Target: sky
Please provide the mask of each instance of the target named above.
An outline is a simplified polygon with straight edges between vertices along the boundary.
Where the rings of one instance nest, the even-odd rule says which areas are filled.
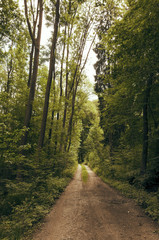
[[[94,75],[95,77],[95,71],[94,67],[93,67],[97,60],[96,55],[93,50],[93,48],[90,52],[90,55],[89,55],[87,63],[85,68],[85,72],[89,81],[91,82],[92,86],[92,92],[93,92],[95,91],[93,90],[94,88],[95,80]],[[89,97],[90,100],[94,100],[98,98],[96,94],[92,93]],[[89,43],[90,45],[90,42]],[[87,49],[87,46],[86,47]]]

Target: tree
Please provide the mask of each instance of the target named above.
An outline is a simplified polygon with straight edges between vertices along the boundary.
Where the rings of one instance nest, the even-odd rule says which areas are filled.
[[[83,78],[82,73],[88,57],[83,61],[83,54],[85,45],[89,30],[92,17],[90,10],[89,4],[84,3],[88,10],[85,14],[82,19],[83,24],[79,24],[79,20],[82,13],[82,4],[77,1],[71,1],[65,2],[60,8],[59,30],[58,35],[56,53],[56,66],[55,77],[53,87],[56,93],[56,103],[54,97],[52,105],[53,105],[52,112],[50,115],[51,121],[49,132],[49,140],[48,142],[53,144],[54,152],[69,149],[71,145],[71,140],[74,123],[73,117],[74,117],[76,105],[76,97],[78,93],[78,89]],[[80,41],[77,39],[80,38]]]
[[[108,36],[102,36],[104,51],[108,52],[111,60],[109,65],[110,69],[109,75],[105,74],[102,74],[102,83],[104,87],[99,95],[103,100],[101,112],[103,123],[105,120],[105,129],[108,130],[108,120],[111,128],[115,134],[115,132],[112,128],[112,124],[116,125],[119,130],[122,126],[122,140],[125,133],[125,140],[128,136],[126,133],[134,131],[136,135],[134,143],[132,140],[132,135],[129,136],[129,143],[131,142],[132,146],[138,145],[142,143],[142,156],[140,156],[141,162],[140,173],[142,174],[146,172],[148,158],[153,155],[151,148],[149,147],[150,141],[150,132],[158,125],[156,120],[159,113],[152,106],[157,99],[153,99],[153,104],[152,103],[153,89],[158,87],[158,62],[157,53],[158,51],[156,39],[156,34],[158,35],[157,15],[158,13],[156,2],[136,1],[131,1],[127,11],[122,19],[118,19],[108,32]],[[156,136],[151,136],[151,141],[156,141],[157,145]],[[120,145],[121,134],[119,134],[118,142]],[[104,64],[108,64],[108,61],[104,59]],[[138,132],[133,126],[138,126]],[[140,142],[142,131],[143,140]],[[107,83],[112,87],[108,88]],[[100,67],[99,69],[99,78],[100,76]],[[140,124],[136,124],[138,120]]]
[[[21,28],[21,25],[23,21],[23,18],[18,5],[17,1],[13,0],[1,0],[0,5],[1,3],[0,14],[0,38],[1,44],[6,44],[10,41],[14,41],[14,40],[17,35],[17,34]],[[1,54],[2,52],[2,51],[3,47],[1,50]]]
[[[86,57],[84,61],[84,63],[82,63],[84,50],[85,48],[87,38],[89,34],[89,32],[91,25],[93,22],[93,13],[91,12],[91,8],[89,5],[85,16],[83,16],[83,22],[82,26],[84,27],[78,26],[76,27],[82,30],[78,33],[75,33],[78,35],[80,33],[80,41],[75,45],[79,47],[77,47],[77,54],[75,49],[75,56],[73,56],[73,60],[75,64],[71,78],[71,85],[70,89],[68,93],[68,100],[72,92],[72,98],[71,113],[69,121],[68,130],[66,136],[65,146],[65,150],[69,151],[71,144],[71,137],[73,122],[74,113],[76,96],[78,87],[82,78],[82,73],[86,63],[91,49],[95,39],[95,36],[93,39],[89,49]],[[78,38],[75,34],[75,39],[79,39]],[[68,147],[67,145],[68,143]]]
[[[102,128],[104,131],[104,137],[105,135],[104,141],[105,145],[109,144],[110,148],[110,156],[112,155],[113,151],[113,147],[116,146],[119,136],[118,132],[120,132],[119,128],[122,128],[114,125],[114,133],[113,130],[113,125],[107,122],[108,117],[106,115],[106,110],[105,112],[106,107],[106,105],[109,109],[107,113],[112,116],[112,112],[111,114],[110,109],[108,106],[108,102],[106,96],[105,98],[105,93],[109,94],[109,89],[113,88],[112,87],[111,78],[111,73],[112,69],[113,61],[111,56],[112,54],[107,47],[107,44],[105,40],[108,33],[109,29],[113,26],[116,19],[118,17],[121,15],[121,11],[119,8],[119,3],[114,2],[116,1],[110,0],[112,1],[96,1],[97,14],[96,19],[97,23],[96,30],[98,37],[99,41],[96,45],[95,49],[94,50],[97,56],[98,60],[94,66],[96,71],[95,80],[95,90],[97,94],[99,99],[100,119],[100,124]]]
[[[99,123],[100,119],[98,115],[97,104],[96,102],[92,102],[90,103],[88,102],[86,106],[89,107],[89,112],[87,112],[86,119],[84,117],[83,120],[84,120],[83,123],[88,129],[86,135],[83,140],[82,145],[83,154],[82,155],[84,161],[86,162],[93,168],[103,169],[104,172],[104,162],[106,157],[103,143],[102,143],[104,138],[103,131],[99,125]],[[89,122],[87,122],[88,126],[84,121],[89,118]]]
[[[58,31],[58,27],[60,15],[59,13],[60,5],[60,0],[57,0],[56,5],[56,14],[54,28],[54,32],[52,42],[51,52],[50,57],[50,61],[49,72],[48,79],[45,96],[45,100],[43,112],[43,116],[41,125],[41,129],[38,146],[40,148],[44,147],[43,146],[45,134],[46,124],[48,112],[49,102],[50,90],[51,88],[52,78],[55,73],[55,54],[57,39]]]
[[[78,160],[80,163],[84,162],[86,153],[87,153],[88,149],[88,148],[85,147],[85,142],[88,136],[90,129],[96,120],[97,116],[98,116],[97,107],[95,103],[88,101],[84,104],[83,111],[81,112],[82,122],[82,127],[83,127],[80,138],[80,145],[78,153]]]
[[[38,17],[38,25],[36,30],[36,23],[33,27],[33,29],[32,29],[28,14],[28,9],[27,0],[24,0],[25,8],[25,14],[27,22],[28,28],[32,42],[32,43],[35,48],[34,62],[33,67],[33,71],[31,80],[30,87],[29,95],[26,107],[24,122],[24,126],[26,129],[24,136],[23,136],[21,141],[21,145],[25,145],[27,142],[27,138],[31,119],[32,115],[32,111],[35,93],[36,83],[38,70],[39,60],[40,45],[41,35],[42,26],[43,8],[43,0],[38,0],[37,7],[37,13],[36,20]],[[37,35],[35,38],[35,33],[37,30]]]
[[[149,123],[150,119],[148,111],[148,105],[151,101],[150,99],[152,86],[156,85],[156,73],[158,72],[158,68],[156,65],[156,41],[153,34],[157,31],[156,24],[155,25],[157,15],[157,11],[154,11],[155,3],[154,1],[151,8],[152,9],[153,15],[145,19],[146,14],[150,9],[149,3],[138,1],[138,3],[133,5],[128,13],[125,18],[123,24],[125,25],[120,25],[124,30],[127,28],[127,33],[130,34],[129,37],[131,36],[131,44],[129,44],[130,41],[125,35],[123,44],[120,43],[120,47],[116,51],[118,55],[118,59],[124,59],[125,68],[122,70],[124,74],[127,66],[127,77],[129,77],[131,84],[134,84],[135,93],[134,98],[134,102],[138,95],[143,103],[141,104],[143,117],[143,148],[141,169],[141,173],[145,173],[147,164],[148,156],[148,147]],[[127,26],[126,19],[129,23],[129,29]],[[136,73],[133,77],[132,73],[136,70]],[[121,31],[121,34],[118,36],[123,36]],[[120,62],[117,64],[120,66]],[[149,32],[149,35],[146,33]]]

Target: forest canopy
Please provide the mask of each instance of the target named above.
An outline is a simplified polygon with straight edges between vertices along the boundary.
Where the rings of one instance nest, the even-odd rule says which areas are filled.
[[[127,182],[137,188],[151,193],[155,205],[155,209],[159,208],[158,202],[159,194],[158,188],[159,176],[159,71],[159,0],[127,0],[123,1],[109,0],[82,1],[76,0],[40,0],[34,1],[0,0],[0,158],[0,210],[2,214],[0,228],[0,238],[19,239],[21,235],[42,218],[66,186],[73,175],[78,162],[85,162],[101,176],[110,179]],[[95,52],[97,59],[94,67],[96,72],[94,89],[98,97],[98,101],[91,101],[89,97],[89,85],[85,70],[85,68],[92,48]],[[51,34],[47,44],[43,46],[41,41],[44,27],[50,29]],[[158,212],[149,208],[149,214],[158,219]],[[153,201],[149,200],[146,206]]]

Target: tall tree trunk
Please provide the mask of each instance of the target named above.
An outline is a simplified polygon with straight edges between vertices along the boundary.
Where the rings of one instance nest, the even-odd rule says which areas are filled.
[[[66,121],[67,114],[68,98],[68,85],[69,69],[68,65],[69,61],[69,49],[70,45],[68,40],[67,46],[66,61],[66,74],[65,89],[65,104],[63,116],[63,122],[61,136],[60,145],[60,149],[59,149],[61,153],[63,146],[63,141],[65,133],[65,129]],[[70,25],[68,25],[68,39],[71,35],[70,34]]]
[[[68,130],[66,138],[64,145],[64,149],[68,151],[69,151],[69,146],[67,149],[68,138],[71,143],[71,141],[72,125],[74,112],[75,102],[76,94],[78,85],[78,81],[80,77],[78,79],[78,72],[80,68],[82,60],[83,53],[85,44],[86,42],[86,37],[85,39],[82,35],[79,50],[78,52],[79,54],[77,61],[76,68],[74,74],[72,83],[68,93],[67,94],[67,100],[65,104],[64,117],[64,121],[63,123],[67,122],[66,121],[66,115],[68,103],[69,97],[70,99],[71,92],[73,92],[72,95],[72,107],[71,114],[69,122]],[[65,124],[64,124],[63,125],[63,129],[65,128]],[[85,37],[85,34],[84,35]]]
[[[60,110],[61,103],[63,92],[63,70],[64,58],[65,54],[66,40],[66,26],[65,24],[65,29],[64,42],[62,56],[61,63],[60,78],[60,91],[59,104],[59,108]],[[59,111],[58,109],[57,115],[57,119],[58,121],[60,116]]]
[[[57,40],[58,29],[58,25],[60,16],[59,12],[60,4],[60,0],[57,0],[56,5],[56,17],[54,27],[54,32],[53,36],[51,52],[50,61],[49,72],[47,84],[45,95],[45,101],[43,111],[43,115],[42,119],[41,128],[40,134],[39,141],[38,145],[39,149],[43,147],[45,134],[46,126],[47,117],[48,113],[49,102],[50,92],[52,82],[52,78],[53,74],[55,71],[55,52]]]
[[[76,87],[73,93],[72,102],[72,107],[71,114],[69,122],[68,131],[65,144],[65,151],[67,150],[69,153],[69,151],[71,144],[71,139],[72,129],[73,119],[75,107],[75,103],[77,88],[77,84]],[[67,148],[67,144],[69,138],[69,141],[68,148]]]
[[[40,44],[41,36],[42,25],[43,9],[43,0],[39,0],[38,2],[39,12],[39,17],[38,28],[37,37],[35,40],[34,35],[34,34],[31,29],[31,26],[29,21],[27,9],[27,5],[26,0],[24,0],[25,4],[25,12],[27,20],[29,32],[32,39],[32,41],[35,46],[35,52],[33,68],[32,80],[31,80],[29,96],[28,101],[26,107],[26,109],[24,121],[24,126],[27,128],[25,132],[23,138],[22,136],[21,144],[24,145],[27,143],[28,129],[30,124],[32,113],[33,102],[34,102],[35,91],[37,76],[39,61]]]
[[[76,84],[75,85],[73,88],[72,106],[71,114],[69,122],[68,131],[65,144],[65,150],[67,149],[68,153],[69,152],[71,144],[71,140],[72,130],[73,119],[75,107],[75,102],[77,91],[78,86],[81,78],[81,76],[86,64],[92,47],[96,37],[96,35],[95,35],[92,41],[86,56],[83,66],[82,66],[79,75],[78,73],[78,69],[80,68],[82,60],[84,48],[86,41],[86,39],[85,40],[83,44],[82,44],[79,61],[77,64],[74,76],[74,80],[72,81]],[[87,34],[86,33],[84,34],[85,38],[86,38]],[[67,143],[69,139],[68,147],[67,148]],[[89,28],[90,27],[88,27],[87,32]],[[83,45],[84,43],[84,47]]]
[[[8,107],[9,99],[11,96],[11,86],[13,79],[13,57],[11,52],[11,59],[10,59],[8,63],[7,61],[7,82],[5,91],[7,94],[6,102],[3,108],[5,114],[6,113],[7,115],[8,111]],[[12,45],[11,48],[12,50]]]
[[[59,149],[61,153],[64,143],[63,141],[64,141],[65,132],[65,128],[67,116],[67,111],[69,98],[68,87],[69,68],[68,63],[69,65],[69,59],[70,43],[69,43],[72,33],[74,24],[74,20],[77,12],[78,6],[78,4],[74,12],[74,15],[73,15],[71,23],[68,23],[68,39],[67,46],[66,63],[66,76],[65,93],[65,104],[63,116],[63,122],[61,135],[60,144],[60,149]],[[69,0],[69,7],[68,14],[72,15],[71,12],[72,4],[72,0]]]
[[[51,147],[51,143],[52,131],[54,119],[54,110],[52,110],[51,122],[49,132],[49,136],[48,149],[48,156],[50,156],[51,149],[50,145]]]
[[[158,162],[159,160],[159,131],[158,127],[159,125],[156,118],[155,117],[154,112],[153,112],[151,107],[149,103],[148,107],[149,106],[150,113],[152,117],[154,123],[156,134],[156,143],[155,154],[157,157]]]
[[[150,76],[150,77],[147,81],[147,85],[146,87],[144,100],[143,111],[143,143],[142,158],[140,172],[141,175],[145,174],[147,168],[148,152],[148,139],[149,141],[148,136],[149,131],[148,124],[148,107],[150,94],[151,90],[152,82],[152,76]]]
[[[148,106],[146,102],[145,101],[143,108],[143,146],[142,155],[141,170],[141,174],[144,174],[146,171],[147,166],[148,150],[148,118],[147,114],[148,112],[148,108],[147,110]]]
[[[35,47],[33,43],[32,44],[32,48],[30,54],[29,68],[29,73],[28,84],[27,84],[29,88],[31,84],[32,72],[33,58]]]
[[[30,54],[29,69],[29,73],[28,84],[27,84],[30,89],[30,87],[32,77],[33,65],[33,61],[35,50],[35,43],[36,42],[32,41],[32,45]],[[35,34],[37,23],[38,18],[39,14],[38,7],[37,8],[36,18],[35,19],[34,12],[32,4],[32,0],[31,2],[31,10],[33,17],[33,39],[35,39]],[[28,15],[26,11],[26,17],[28,18]],[[25,0],[26,7],[27,9],[27,5]],[[30,20],[26,20],[28,21]]]
[[[55,90],[55,73],[54,71],[53,84],[53,92],[54,96],[53,101],[53,106],[51,118],[51,122],[49,132],[49,136],[48,140],[49,138],[48,145],[48,155],[50,155],[50,150],[51,148],[50,147],[52,135],[53,125],[54,121],[55,111],[54,107],[56,99],[55,92],[56,88]]]
[[[29,98],[26,106],[26,109],[24,121],[24,125],[27,129],[25,132],[24,136],[23,136],[21,144],[24,145],[27,143],[28,130],[29,127],[32,114],[32,109],[34,100],[35,92],[36,82],[38,69],[39,59],[39,48],[35,47],[35,52],[34,65],[32,79],[31,83],[30,88]]]
[[[7,66],[7,74],[8,72],[7,76],[8,74],[7,81],[7,85],[6,92],[9,93],[10,92],[10,88],[12,76],[13,62],[12,57],[11,55],[11,59],[8,65]]]
[[[65,24],[64,40],[63,47],[62,56],[61,63],[60,78],[60,91],[59,102],[57,114],[56,132],[55,137],[55,154],[56,152],[58,141],[58,132],[59,128],[60,112],[62,99],[63,93],[63,71],[64,65],[63,67],[64,63],[65,52],[66,44],[66,35],[67,25]]]

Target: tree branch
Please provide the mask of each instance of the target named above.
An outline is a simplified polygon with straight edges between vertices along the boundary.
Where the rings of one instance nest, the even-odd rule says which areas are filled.
[[[34,45],[36,45],[35,39],[32,31],[31,26],[28,15],[28,13],[27,0],[24,0],[25,10],[25,14],[27,22],[29,33],[31,38]]]

